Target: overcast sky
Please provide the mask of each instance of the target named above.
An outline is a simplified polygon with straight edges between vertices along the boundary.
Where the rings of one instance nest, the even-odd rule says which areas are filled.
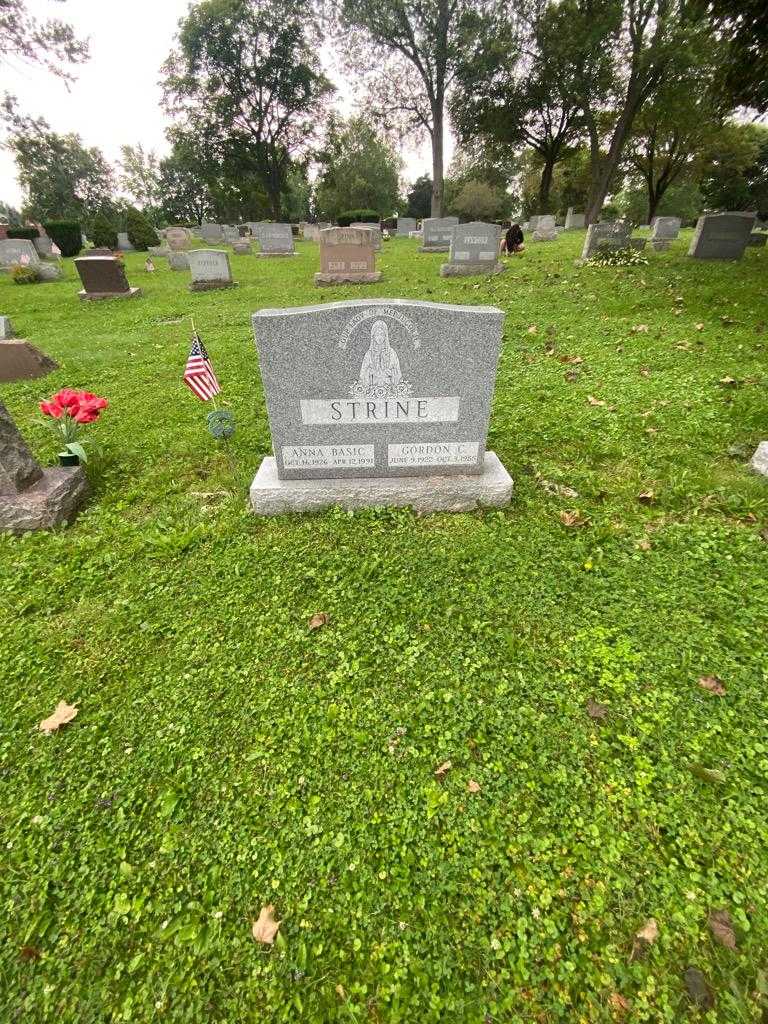
[[[170,51],[179,18],[186,13],[190,0],[67,0],[66,4],[47,0],[27,0],[30,13],[39,18],[58,17],[71,22],[80,38],[89,37],[91,60],[77,68],[77,81],[68,88],[44,70],[18,62],[0,67],[0,94],[6,91],[17,96],[21,111],[32,116],[43,116],[58,133],[78,133],[87,146],[98,146],[112,163],[119,157],[120,144],[140,144],[163,155],[168,149],[164,133],[167,122],[160,105],[159,68]],[[16,178],[15,165],[8,151],[0,149],[0,199],[19,207],[23,199]],[[409,181],[423,173],[431,173],[430,149],[425,145],[418,153],[404,152],[405,176]],[[447,144],[446,163],[452,146]],[[350,105],[340,103],[347,113]]]

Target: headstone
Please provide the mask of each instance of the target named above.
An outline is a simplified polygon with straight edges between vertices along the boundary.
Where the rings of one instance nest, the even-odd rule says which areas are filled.
[[[14,338],[14,332],[10,318],[6,316],[0,316],[0,340],[4,340]]]
[[[646,239],[631,239],[631,225],[625,221],[606,221],[592,224],[588,227],[582,251],[581,259],[585,261],[599,251],[628,249],[644,247]]]
[[[220,250],[191,250],[188,254],[189,267],[192,275],[192,281],[189,287],[192,292],[232,287],[234,283],[232,277],[228,254]]]
[[[52,240],[47,234],[33,239],[33,244],[39,256],[44,259],[50,259],[52,260],[56,258],[53,251],[53,244]]]
[[[420,230],[409,231],[409,237],[413,239],[423,239],[423,232]]]
[[[237,255],[252,255],[252,246],[249,238],[241,238],[240,240],[232,243],[233,252]]]
[[[172,252],[169,253],[167,258],[170,269],[174,271],[184,271],[189,269],[189,261],[186,252]]]
[[[204,222],[200,225],[199,234],[207,243],[218,243],[222,241],[224,237],[222,226],[218,224]]]
[[[178,226],[174,226],[166,229],[165,234],[166,241],[170,250],[178,252],[186,250],[189,246],[189,234],[185,228]]]
[[[9,225],[4,223],[0,223],[0,240],[3,240],[7,238],[8,231],[9,229]]]
[[[0,241],[0,271],[8,271],[12,266],[23,265],[34,266],[42,280],[48,281],[59,280],[63,274],[60,267],[54,263],[42,262],[38,253],[31,240],[25,239],[6,239]]]
[[[88,256],[76,258],[74,262],[84,288],[79,293],[80,300],[99,300],[138,297],[141,293],[141,289],[129,286],[123,262],[112,256]]]
[[[349,227],[343,228],[328,228],[320,232],[320,272],[315,274],[315,285],[324,286],[344,283],[365,284],[375,283],[381,280],[382,276],[375,268],[375,254],[370,231]]]
[[[567,212],[564,226],[566,230],[577,229],[582,229],[585,225],[585,213],[575,213],[573,207],[569,207]]]
[[[223,225],[222,228],[223,229],[224,241],[230,244],[240,239],[240,234],[238,228],[232,225]]]
[[[651,240],[667,240],[669,241],[677,239],[681,225],[681,218],[669,216],[659,216],[654,218],[651,233]]]
[[[58,368],[58,364],[34,346],[30,342],[23,339],[9,338],[5,340],[0,340],[0,382],[8,382],[29,379],[34,379],[44,376]]]
[[[540,219],[540,215],[533,215],[529,218],[528,225],[528,230],[534,231],[538,225]]]
[[[81,467],[43,469],[34,458],[5,406],[0,401],[0,530],[16,533],[53,527],[72,520],[89,493],[87,478]]]
[[[445,252],[449,251],[453,230],[459,223],[458,217],[450,216],[441,218],[425,218],[422,222],[423,243],[419,252]]]
[[[304,226],[303,236],[305,240],[316,242],[320,242],[319,228],[317,224],[309,223]]]
[[[723,213],[700,216],[687,255],[700,259],[715,259],[734,260],[741,259],[748,242],[755,219],[753,214],[733,213]]]
[[[550,215],[539,215],[536,220],[536,224],[532,234],[532,240],[537,242],[544,241],[552,241],[556,240],[558,236],[555,223],[555,217]]]
[[[350,227],[363,229],[370,231],[375,251],[381,251],[382,241],[382,235],[380,225],[375,223],[356,222],[349,225]]]
[[[404,217],[398,217],[397,222],[397,236],[402,237],[410,237],[410,233],[417,230],[417,222],[416,218]]]
[[[495,224],[478,222],[457,225],[453,230],[448,262],[443,264],[440,269],[441,276],[468,276],[482,274],[493,274],[502,272],[506,267],[499,261],[500,227]]]
[[[135,251],[133,246],[130,242],[127,232],[117,232],[118,248],[121,251]]]
[[[160,245],[158,246],[149,246],[148,251],[150,254],[157,257],[166,258],[170,255],[171,249],[165,245]]]
[[[112,256],[114,252],[110,249],[105,247],[95,247],[86,251],[86,256]]]
[[[277,257],[294,255],[294,245],[291,225],[287,223],[266,223],[258,226],[257,238],[261,250],[258,255],[262,257]]]
[[[747,244],[750,247],[754,247],[758,248],[765,247],[768,240],[768,233],[758,231],[754,231],[750,233]]]
[[[505,506],[511,498],[512,481],[495,455],[485,450],[504,316],[500,309],[387,299],[341,302],[291,309],[263,309],[252,316],[275,456],[264,460],[251,486],[251,506],[260,514],[316,509],[332,505],[354,508],[372,505],[414,506],[418,511],[467,510],[482,505]]]
[[[750,465],[753,470],[759,474],[768,477],[768,441],[763,441],[758,446],[750,461]]]

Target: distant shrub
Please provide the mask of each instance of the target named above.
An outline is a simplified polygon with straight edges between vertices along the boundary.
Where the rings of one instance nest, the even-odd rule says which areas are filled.
[[[101,248],[117,249],[118,244],[117,231],[103,214],[99,214],[94,218],[90,234],[94,247]]]
[[[42,225],[49,236],[60,251],[63,257],[70,257],[77,256],[82,248],[82,229],[79,221],[67,220],[47,221]]]
[[[7,237],[10,239],[24,239],[33,240],[39,236],[39,230],[35,227],[10,227],[7,232]]]
[[[378,224],[380,221],[380,215],[376,210],[362,208],[345,211],[339,215],[337,219],[339,226],[344,227],[356,222],[365,223],[374,223]]]
[[[126,229],[129,241],[134,248],[139,251],[146,251],[151,247],[160,245],[160,240],[154,228],[145,216],[139,211],[131,207],[126,213]]]
[[[35,266],[31,265],[14,265],[11,270],[11,276],[14,283],[20,285],[38,283],[41,279],[39,273]]]

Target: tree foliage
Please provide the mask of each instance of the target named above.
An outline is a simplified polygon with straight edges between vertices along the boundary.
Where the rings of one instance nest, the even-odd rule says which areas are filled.
[[[422,175],[416,179],[406,197],[407,204],[405,212],[407,216],[422,219],[430,216],[433,189],[430,175]]]
[[[180,119],[183,127],[220,149],[221,160],[238,165],[238,171],[257,179],[270,201],[273,216],[278,220],[292,162],[308,150],[323,112],[324,100],[333,89],[319,66],[313,20],[306,6],[294,0],[205,0],[191,8],[179,27],[178,46],[163,66],[166,108]]]
[[[128,194],[131,199],[152,221],[156,219],[162,200],[160,161],[152,150],[146,151],[140,143],[136,145],[121,145],[119,185]]]
[[[394,150],[382,139],[374,128],[363,118],[352,118],[346,122],[330,117],[325,144],[318,156],[321,168],[316,189],[315,201],[318,214],[322,219],[336,220],[341,211],[357,208],[373,209],[382,217],[391,216],[399,201],[399,177],[401,162]]]
[[[84,62],[89,58],[88,43],[77,39],[71,26],[59,19],[51,19],[41,22],[29,12],[26,0],[0,0],[0,65],[11,62],[15,59],[28,63],[40,65],[53,74],[67,82],[74,78],[68,67]]]

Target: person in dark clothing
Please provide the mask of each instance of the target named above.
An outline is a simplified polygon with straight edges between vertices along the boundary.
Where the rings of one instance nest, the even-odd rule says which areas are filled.
[[[504,246],[505,251],[510,254],[524,251],[524,236],[520,225],[516,223],[511,226],[507,231],[505,235]]]

